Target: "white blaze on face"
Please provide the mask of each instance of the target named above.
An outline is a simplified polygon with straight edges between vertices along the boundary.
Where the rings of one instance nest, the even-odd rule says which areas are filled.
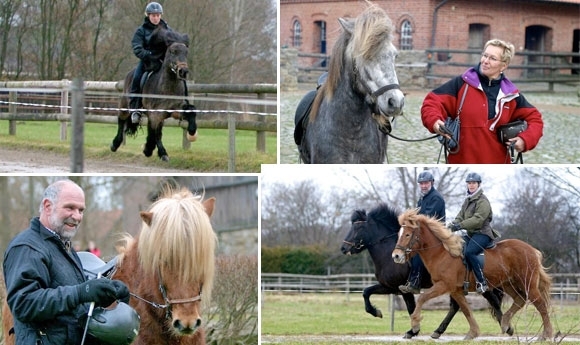
[[[400,227],[399,233],[398,234],[398,238],[400,239],[403,233],[404,229],[404,227]]]

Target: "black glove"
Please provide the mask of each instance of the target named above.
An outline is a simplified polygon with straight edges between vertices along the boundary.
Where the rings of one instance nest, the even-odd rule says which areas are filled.
[[[459,223],[454,223],[456,222],[449,224],[448,227],[451,231],[455,232],[456,231],[460,231],[461,229],[461,227]]]
[[[129,294],[127,287],[122,282],[102,278],[87,281],[87,282],[77,285],[77,289],[80,303],[95,302],[96,306],[104,307],[108,306],[118,299],[123,298],[127,298]]]
[[[129,302],[130,297],[130,293],[128,288],[122,281],[116,280],[111,280],[111,281],[115,287],[116,291],[116,299],[128,304]]]

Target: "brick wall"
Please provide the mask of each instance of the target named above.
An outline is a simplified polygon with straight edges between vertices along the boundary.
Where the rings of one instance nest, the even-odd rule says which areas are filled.
[[[512,42],[518,51],[524,50],[526,37],[526,26],[539,25],[551,28],[551,32],[548,36],[546,51],[561,52],[572,52],[573,31],[580,28],[580,5],[546,1],[502,0],[479,1],[465,0],[449,0],[438,9],[435,42],[435,48],[468,49],[469,23],[487,24],[490,28],[489,36],[503,39]],[[334,42],[340,33],[339,17],[354,18],[366,8],[366,2],[358,0],[328,1],[321,0],[280,0],[280,43],[282,47],[292,47],[293,27],[294,20],[300,21],[302,28],[302,44],[297,50],[307,53],[319,53],[316,21],[325,21],[327,26],[327,53],[331,51]],[[422,50],[431,47],[433,16],[436,6],[443,1],[437,0],[378,0],[373,2],[385,9],[397,29],[394,40],[395,46],[399,46],[401,24],[405,20],[409,20],[413,27],[413,49]],[[522,64],[521,57],[511,63]]]

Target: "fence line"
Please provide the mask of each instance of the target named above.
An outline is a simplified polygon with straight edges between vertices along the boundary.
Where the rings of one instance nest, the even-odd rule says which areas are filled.
[[[360,293],[367,287],[378,283],[374,274],[348,274],[326,275],[310,275],[277,273],[261,273],[261,287],[262,291],[295,292],[301,293],[314,292],[336,292],[348,294],[353,293]],[[553,281],[551,289],[551,295],[556,298],[570,300],[579,300],[580,296],[580,273],[576,274],[551,274]]]
[[[104,107],[94,106],[94,103],[118,103],[118,99],[122,96],[123,82],[84,81],[80,87],[75,88],[72,82],[68,80],[59,81],[8,81],[0,82],[0,98],[7,98],[7,102],[0,100],[0,108],[5,108],[7,112],[0,112],[0,120],[9,120],[9,135],[16,135],[16,127],[17,121],[61,121],[60,141],[67,141],[67,124],[73,121],[75,112],[83,112],[83,122],[117,124],[117,113],[121,108]],[[195,84],[188,81],[188,89],[190,93],[188,100],[193,104],[194,98],[191,93],[218,94],[224,94],[230,96],[234,94],[256,94],[254,101],[240,100],[242,110],[221,110],[199,109],[197,119],[198,128],[228,129],[229,151],[229,161],[228,168],[229,172],[235,172],[235,130],[250,130],[256,132],[256,151],[266,152],[266,132],[277,132],[277,114],[267,111],[269,106],[275,106],[278,102],[266,99],[266,94],[277,94],[277,84]],[[83,104],[76,104],[76,110],[69,103],[69,95],[73,90],[77,92],[83,92]],[[86,99],[85,95],[91,95],[87,91],[101,92],[106,91],[113,92],[105,99]],[[185,133],[188,124],[171,118],[165,121],[165,126],[174,127],[182,127]],[[227,107],[238,100],[223,98],[221,102],[227,103]],[[34,98],[34,102],[23,102],[18,100],[19,95],[22,98]],[[184,139],[181,146],[188,150],[190,143]],[[245,106],[255,106],[260,111],[248,111]],[[145,97],[168,97],[156,95],[139,95]],[[29,111],[33,108],[35,112],[23,112],[22,107]],[[89,110],[93,113],[84,114],[83,110]],[[50,93],[58,94],[51,98]],[[41,93],[42,97],[34,94]],[[86,102],[90,106],[83,106]],[[215,96],[211,101],[216,101]],[[147,124],[144,118],[143,124]],[[177,113],[181,110],[172,111]]]

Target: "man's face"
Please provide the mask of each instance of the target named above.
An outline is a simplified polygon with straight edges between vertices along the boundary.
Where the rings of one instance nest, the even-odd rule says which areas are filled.
[[[148,13],[149,21],[154,25],[158,25],[160,22],[161,18],[161,14],[157,13],[150,13],[149,15]]]
[[[82,220],[85,207],[84,193],[77,186],[65,186],[61,192],[57,202],[55,204],[51,204],[49,200],[45,200],[46,203],[45,210],[49,212],[49,228],[59,234],[61,238],[70,240],[75,235]]]
[[[422,194],[426,194],[431,188],[432,186],[432,182],[430,181],[425,181],[423,182],[419,182],[420,189]]]

